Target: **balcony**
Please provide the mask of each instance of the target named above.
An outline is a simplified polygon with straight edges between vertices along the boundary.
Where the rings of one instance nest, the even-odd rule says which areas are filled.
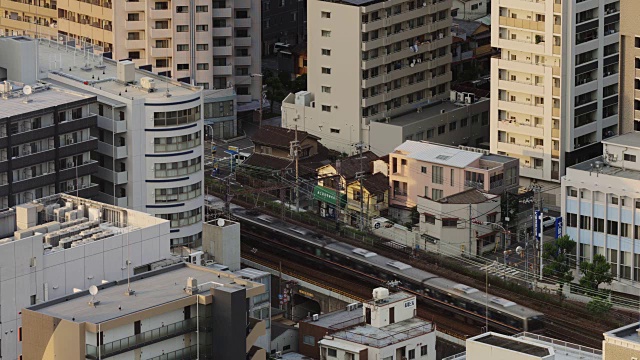
[[[192,332],[196,331],[197,325],[197,318],[191,318],[185,320],[164,326],[122,339],[101,345],[99,350],[97,346],[86,344],[86,358],[91,359],[95,359],[108,357],[127,352],[140,347]]]
[[[172,36],[172,30],[168,28],[152,28],[150,32],[151,36],[151,38],[155,39],[166,38],[171,38]]]
[[[228,76],[233,74],[233,67],[229,65],[225,66],[213,66],[213,74],[216,75],[226,75]]]
[[[97,161],[88,161],[84,163],[74,167],[72,163],[70,167],[59,170],[59,180],[62,181],[74,179],[78,176],[79,177],[87,175],[92,175],[97,173],[99,167]]]
[[[125,47],[127,50],[140,49],[145,49],[146,45],[146,40],[128,40],[128,38],[125,42]]]
[[[559,150],[555,150],[553,148],[551,152],[552,158],[557,159],[559,159],[560,152]]]
[[[239,38],[234,38],[234,45],[238,47],[247,47],[251,46],[251,37],[237,37]]]
[[[98,152],[107,155],[114,157],[117,159],[127,158],[127,146],[114,146],[111,144],[104,142],[98,142]]]
[[[143,21],[125,21],[125,30],[130,31],[137,31],[144,30],[145,28],[145,22]]]
[[[217,56],[232,56],[233,54],[233,47],[231,46],[222,46],[218,47],[214,47],[213,50],[213,51],[216,55]]]
[[[98,146],[98,139],[91,137],[90,138],[79,142],[66,145],[61,145],[58,151],[58,157],[68,157],[73,155],[77,155],[89,151],[95,151]]]
[[[236,57],[234,61],[235,65],[238,66],[250,66],[251,64],[251,57],[249,56],[242,56],[240,57]]]
[[[247,353],[255,343],[259,337],[266,334],[266,323],[260,319],[249,318],[249,323],[247,327],[246,348]]]
[[[213,8],[212,11],[212,17],[215,18],[231,18],[232,16],[232,9],[230,8]]]
[[[167,58],[172,56],[172,49],[168,47],[165,48],[151,47],[150,56],[156,58]]]
[[[99,178],[111,182],[115,182],[116,185],[124,184],[128,182],[128,175],[127,171],[115,172],[115,173],[110,169],[102,167],[98,167],[96,175]]]
[[[536,126],[530,122],[519,122],[515,120],[499,119],[498,124],[498,129],[507,131],[508,132],[514,132],[519,134],[523,134],[540,137],[544,137],[544,128],[542,125]]]
[[[552,137],[555,138],[559,138],[560,136],[560,130],[558,129],[553,128],[552,131]]]
[[[538,31],[545,31],[545,22],[541,21],[540,22],[531,20],[518,19],[507,17],[500,16],[499,19],[500,25],[518,28],[523,29]]]
[[[122,133],[127,131],[127,121],[114,121],[106,117],[102,116],[98,116],[97,124],[99,128],[107,130],[111,132]]]
[[[252,26],[251,22],[251,18],[238,18],[234,19],[234,27],[237,28],[249,28]]]
[[[211,36],[216,37],[231,37],[233,29],[230,27],[213,27],[211,30]]]
[[[125,195],[125,197],[114,197],[105,193],[101,192],[97,192],[95,201],[96,200],[103,203],[110,204],[121,207],[127,207],[128,205],[128,199]]]
[[[171,19],[172,17],[171,10],[167,9],[158,9],[150,8],[149,13],[150,19],[154,20],[167,19]]]

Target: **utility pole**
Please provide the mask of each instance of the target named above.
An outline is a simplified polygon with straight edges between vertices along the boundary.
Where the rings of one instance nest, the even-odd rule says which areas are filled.
[[[296,208],[297,213],[300,211],[299,194],[299,163],[298,159],[299,159],[300,146],[297,135],[297,124],[295,127],[295,136],[294,141],[290,142],[290,156],[294,157],[295,163],[295,190]]]
[[[468,254],[469,258],[471,258],[472,238],[472,206],[473,205],[469,204],[469,222],[468,220],[469,226],[469,235]]]
[[[340,194],[341,196],[341,178],[340,174],[341,170],[341,162],[340,160],[336,160],[336,168],[337,174],[338,176],[336,177],[337,181],[336,190],[336,230],[339,231],[340,213],[341,199]]]
[[[356,174],[356,178],[359,182],[360,188],[360,231],[364,231],[365,227],[364,220],[364,204],[363,183],[364,179],[363,162],[363,158],[362,153],[364,145],[361,141],[360,143],[356,144],[356,149],[358,150],[360,161],[360,171]]]
[[[230,203],[233,197],[231,193],[231,180],[230,176],[231,175],[227,176],[225,180],[226,184],[225,205],[225,214],[226,212],[228,218],[230,219],[231,217],[230,207]]]
[[[537,186],[538,202],[538,207],[540,214],[541,219],[540,224],[541,228],[542,227],[541,231],[540,240],[539,258],[540,268],[540,279],[542,282],[543,278],[543,253],[544,231],[544,227],[542,223],[542,213],[543,209],[541,193],[541,186]]]

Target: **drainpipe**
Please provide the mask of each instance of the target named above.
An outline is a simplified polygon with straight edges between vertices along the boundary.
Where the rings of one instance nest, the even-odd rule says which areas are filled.
[[[624,147],[626,148],[622,151],[622,160],[621,158],[622,164],[622,169],[624,172],[625,168],[625,163],[624,156],[626,151],[628,151],[628,147]]]

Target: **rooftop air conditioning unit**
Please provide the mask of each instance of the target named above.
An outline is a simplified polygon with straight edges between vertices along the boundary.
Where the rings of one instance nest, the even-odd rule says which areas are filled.
[[[155,90],[156,86],[154,79],[150,77],[142,77],[140,80],[140,84],[142,87],[143,88],[151,91]]]
[[[319,319],[319,315],[317,314],[313,314],[312,316],[312,320],[314,321],[318,321]]]

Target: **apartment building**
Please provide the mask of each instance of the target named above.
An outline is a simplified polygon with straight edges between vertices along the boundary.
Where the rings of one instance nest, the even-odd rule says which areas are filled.
[[[24,0],[16,1],[6,0],[0,3],[0,36],[25,35],[58,41],[62,44],[105,54],[114,59],[131,59],[138,66],[146,65],[148,70],[188,83],[210,89],[221,89],[233,86],[238,94],[238,101],[244,103],[259,99],[260,91],[260,79],[250,75],[261,73],[260,2],[256,0],[217,0],[213,2],[202,0],[144,1],[130,0],[122,1],[98,0],[89,2],[80,0],[38,1]]]
[[[389,180],[392,191],[390,202],[390,213],[394,218],[405,219],[409,216],[412,208],[418,205],[418,197],[424,197],[436,201],[464,191],[470,189],[477,189],[490,194],[499,194],[518,187],[519,179],[519,172],[518,159],[506,156],[490,154],[485,150],[463,147],[452,147],[428,142],[406,141],[389,154]]]
[[[369,134],[369,124],[415,111],[433,100],[449,97],[451,52],[450,48],[451,0],[408,1],[404,0],[383,1],[379,0],[362,1],[350,0],[335,2],[319,0],[309,0],[307,4],[307,19],[308,91],[288,95],[282,102],[283,127],[298,128],[321,138],[328,148],[347,153],[353,153],[352,144],[360,142],[374,146]]]
[[[300,353],[311,358],[330,359],[334,358],[359,360],[374,359],[418,359],[429,360],[436,359],[435,343],[436,339],[434,323],[416,317],[417,305],[416,296],[403,292],[391,293],[385,288],[375,288],[373,292],[373,299],[362,303],[349,304],[345,309],[326,314],[317,314],[306,320],[299,323],[299,349]]]
[[[452,16],[456,19],[463,20],[474,21],[483,17],[490,14],[491,6],[491,0],[453,0],[452,7]]]
[[[620,3],[620,80],[619,92],[620,92],[620,125],[619,134],[625,134],[632,131],[640,131],[640,29],[638,29],[637,19],[636,15],[640,12],[640,3],[626,0]]]
[[[231,273],[183,263],[117,281],[109,281],[90,290],[82,291],[24,309],[22,327],[19,331],[22,336],[24,359],[101,359],[109,357],[131,360],[142,358],[153,359],[266,359],[266,351],[254,345],[256,339],[265,333],[265,322],[251,318],[248,312],[247,299],[265,292],[264,285],[245,280]]]
[[[492,2],[492,30],[491,44],[501,50],[501,54],[491,59],[491,152],[515,157],[521,160],[521,174],[527,186],[528,181],[559,182],[567,167],[601,154],[601,141],[618,133],[618,95],[620,2],[615,0],[600,0],[578,1],[562,0],[546,1],[511,0]]]
[[[616,281],[611,284],[612,289],[621,292],[638,295],[640,291],[634,284],[640,280],[640,252],[633,243],[640,238],[640,198],[636,191],[640,185],[640,166],[637,161],[640,157],[640,133],[633,132],[603,141],[603,152],[601,156],[569,167],[562,181],[562,213],[566,234],[577,242],[576,253],[578,262],[590,261],[595,254],[603,255],[611,265],[611,271]]]
[[[92,126],[88,134],[97,140],[97,151],[92,152],[90,160],[97,161],[97,172],[91,180],[99,186],[96,200],[149,213],[171,221],[172,246],[199,247],[202,239],[203,195],[203,150],[202,141],[203,119],[203,88],[182,83],[139,69],[130,61],[116,62],[98,55],[85,54],[55,42],[40,39],[37,52],[13,52],[14,61],[9,63],[22,62],[22,67],[30,67],[28,74],[38,74],[42,83],[53,84],[98,98],[86,111],[97,117],[97,126]],[[24,44],[23,50],[36,41],[24,37],[12,37],[0,42],[0,53],[4,52],[3,44]]]
[[[602,360],[612,360],[630,358],[628,359],[640,358],[640,323],[633,323],[604,333]]]
[[[552,359],[557,360],[567,360],[580,359],[587,360],[621,359],[625,357],[604,357],[603,351],[596,349],[543,336],[532,333],[521,333],[511,336],[489,332],[465,339],[466,352],[444,358],[443,360],[544,360]]]
[[[0,209],[4,209],[47,196],[63,192],[69,192],[79,196],[90,198],[98,195],[98,185],[91,180],[98,170],[98,162],[91,159],[91,153],[97,149],[99,140],[91,135],[91,128],[96,127],[97,117],[89,111],[97,102],[96,96],[91,96],[47,85],[37,85],[31,86],[5,80],[0,87]]]
[[[2,357],[9,359],[39,359],[44,357],[27,356],[30,347],[25,341],[36,340],[22,331],[25,319],[21,309],[71,294],[77,289],[86,290],[92,285],[99,285],[104,281],[118,280],[156,266],[152,264],[170,257],[169,239],[170,235],[169,222],[144,213],[64,194],[57,194],[33,201],[0,213],[0,255],[2,290],[0,294],[0,338]]]

